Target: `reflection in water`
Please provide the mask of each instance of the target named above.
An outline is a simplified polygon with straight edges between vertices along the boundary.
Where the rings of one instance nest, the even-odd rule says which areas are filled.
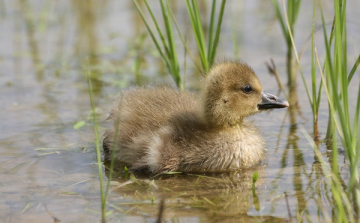
[[[287,112],[289,113],[290,122],[290,126],[288,135],[287,139],[286,148],[283,152],[282,154],[280,164],[281,162],[281,168],[280,168],[276,178],[272,183],[273,184],[275,188],[280,186],[279,185],[279,181],[283,176],[288,164],[289,154],[291,149],[293,150],[294,158],[294,164],[293,168],[294,172],[293,182],[296,183],[294,186],[298,185],[298,188],[300,184],[301,186],[301,181],[297,183],[295,179],[296,179],[295,175],[301,175],[300,171],[295,172],[295,168],[297,171],[299,166],[295,165],[299,161],[297,156],[294,150],[298,150],[298,147],[297,142],[298,138],[296,134],[297,128],[297,120],[296,122],[297,114],[297,98],[296,89],[292,88],[293,89],[289,90],[288,97],[289,107]],[[299,192],[298,191],[297,189],[295,193]],[[298,198],[298,202],[299,204],[299,200]]]
[[[138,172],[128,174],[123,168],[123,166],[116,166],[114,178],[116,182],[113,182],[112,190],[122,196],[128,197],[138,202],[133,202],[120,205],[127,208],[129,214],[145,213],[155,217],[156,215],[158,206],[153,204],[154,200],[157,204],[160,200],[165,200],[165,208],[164,213],[167,218],[195,217],[204,221],[217,222],[249,222],[267,221],[276,222],[286,222],[286,219],[267,216],[253,216],[246,214],[251,206],[256,205],[258,209],[261,209],[260,202],[256,193],[256,189],[252,190],[252,176],[255,171],[259,171],[260,179],[256,184],[256,188],[261,188],[263,183],[264,167],[258,167],[237,173],[229,173],[208,175],[200,174],[166,174],[155,176],[149,179],[149,176]],[[109,169],[108,162],[105,169]],[[110,172],[106,171],[107,175]]]
[[[290,167],[292,171],[292,188],[284,191],[290,195],[289,200],[295,198],[297,203],[296,208],[292,207],[292,216],[297,222],[302,221],[311,221],[315,219],[320,222],[324,221],[324,219],[330,222],[333,215],[335,216],[334,198],[332,196],[329,182],[322,169],[322,165],[312,148],[306,149],[301,143],[299,147],[300,136],[298,134],[298,123],[297,119],[299,116],[298,96],[296,87],[289,90],[289,100],[290,106],[288,110],[289,114],[290,126],[285,149],[282,154],[281,161],[281,166],[277,174],[277,176],[272,183],[275,188],[281,187],[281,181],[288,173]],[[307,168],[309,165],[311,155],[306,153],[311,153],[312,157],[311,172]],[[343,187],[347,188],[344,181],[340,176],[340,180]],[[319,142],[315,142],[317,146],[319,146]],[[276,206],[277,201],[272,205]],[[292,166],[288,165],[292,162]],[[314,149],[320,149],[318,147]],[[331,164],[331,159],[329,163]],[[316,212],[314,208],[316,207]]]
[[[42,63],[39,51],[40,51],[38,41],[35,37],[36,29],[38,28],[37,26],[37,22],[34,21],[34,16],[30,10],[27,9],[31,6],[29,6],[28,2],[25,0],[20,0],[19,3],[22,14],[24,17],[26,33],[26,37],[28,41],[29,49],[30,51],[34,69],[37,75],[38,80],[41,81],[43,78],[43,63]]]
[[[98,96],[102,89],[102,83],[101,79],[102,73],[97,67],[99,63],[98,54],[99,45],[98,41],[98,37],[97,24],[99,17],[99,13],[106,7],[107,1],[83,0],[75,0],[77,1],[72,1],[73,7],[77,12],[77,27],[78,35],[76,39],[75,48],[76,54],[80,55],[84,55],[81,59],[80,64],[85,67],[85,72],[90,72],[90,76],[92,80],[94,96]]]
[[[307,203],[304,195],[302,177],[307,174],[306,172],[304,156],[303,155],[303,151],[299,148],[298,143],[299,138],[297,135],[297,127],[298,121],[297,123],[298,105],[298,101],[297,88],[293,86],[289,90],[289,99],[291,102],[289,108],[290,126],[287,145],[286,150],[292,149],[294,162],[293,165],[293,183],[296,197],[297,201],[297,213],[306,213],[305,216],[309,214],[307,210]]]
[[[288,168],[287,164],[288,165],[290,157],[290,153],[294,154],[293,155],[293,162],[292,171],[293,169],[292,183],[294,192],[294,196],[297,200],[297,204],[296,213],[291,214],[298,220],[299,220],[309,216],[307,205],[307,201],[305,197],[305,191],[303,188],[303,176],[307,177],[305,158],[304,160],[303,150],[298,146],[299,137],[297,134],[298,126],[297,128],[298,123],[297,118],[299,111],[297,90],[295,86],[289,89],[288,95],[289,99],[288,100],[290,105],[288,109],[290,124],[289,132],[287,137],[287,141],[285,149],[283,152],[281,160],[281,167],[279,170],[277,178],[273,181],[273,185],[276,187],[280,186],[279,181],[283,176],[284,171]],[[291,191],[285,191],[288,193],[292,195]],[[311,182],[311,176],[308,181]]]

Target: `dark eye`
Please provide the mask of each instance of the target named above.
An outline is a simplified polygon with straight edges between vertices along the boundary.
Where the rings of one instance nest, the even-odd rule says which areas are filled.
[[[250,86],[248,85],[244,87],[243,90],[244,93],[249,94],[253,92],[253,88]]]

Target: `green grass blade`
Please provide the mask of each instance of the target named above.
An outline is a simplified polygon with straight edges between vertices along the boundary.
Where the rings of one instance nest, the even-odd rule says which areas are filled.
[[[342,219],[344,221],[338,221],[341,222],[355,222],[354,217],[355,216],[349,215],[348,216],[344,213],[350,213],[352,212],[351,207],[352,206],[350,201],[348,197],[342,188],[340,180],[334,176],[334,175],[331,171],[331,167],[330,167],[328,162],[324,161],[323,154],[321,154],[314,141],[313,140],[304,128],[300,128],[300,129],[303,133],[306,139],[307,139],[314,149],[316,155],[319,159],[320,164],[321,162],[322,169],[324,172],[324,176],[330,176],[329,181],[330,179],[331,189],[335,203],[338,213],[335,213],[338,215],[338,219]],[[319,68],[320,69],[321,69],[321,67],[320,63],[318,59],[317,53],[315,53]],[[320,70],[321,75],[321,78],[325,78],[323,72]],[[336,215],[332,217],[336,219]]]
[[[165,26],[166,34],[166,39],[165,37],[160,29],[157,21],[153,13],[146,0],[144,0],[145,4],[150,15],[154,23],[159,36],[163,47],[165,51],[165,54],[162,49],[159,42],[155,36],[140,7],[137,0],[133,0],[138,11],[141,17],[144,22],[147,29],[161,57],[165,64],[167,69],[173,78],[179,88],[181,89],[183,88],[177,56],[176,48],[174,42],[173,32],[172,29],[171,16],[169,16],[170,12],[170,8],[167,2],[167,6],[164,5],[163,0],[160,0],[161,10],[162,8],[162,14]]]
[[[92,83],[91,78],[91,73],[89,69],[88,69],[87,74],[88,87],[90,99],[91,108],[94,126],[96,149],[97,164],[98,168],[99,178],[100,190],[101,202],[101,206],[102,222],[106,222],[106,200],[105,195],[103,189],[103,178],[102,165],[100,147],[100,140],[97,121],[97,117],[94,100]],[[89,62],[87,62],[87,67],[89,68]]]
[[[334,0],[334,9],[335,13],[332,31],[330,37],[330,45],[327,39],[324,18],[322,12],[322,19],[326,48],[326,83],[322,74],[322,77],[331,111],[332,119],[333,120],[349,161],[350,173],[350,181],[348,187],[347,196],[352,199],[352,205],[348,205],[345,213],[341,202],[346,200],[343,196],[342,199],[336,198],[337,221],[347,221],[347,217],[359,216],[360,212],[360,196],[359,181],[358,164],[360,155],[358,150],[359,148],[357,136],[359,124],[358,122],[360,105],[360,88],[359,86],[354,120],[355,124],[351,124],[349,101],[349,84],[357,68],[360,56],[356,61],[351,72],[347,76],[347,43],[346,20],[346,0]],[[336,143],[336,134],[333,134],[333,158],[332,167],[335,178],[339,178],[337,161],[338,153]],[[334,197],[339,195],[343,189],[335,185],[332,190]],[[333,60],[331,58],[331,45],[332,39],[334,39]]]
[[[292,24],[294,24],[294,0],[290,0],[288,1],[287,2],[287,11],[284,10],[284,13],[288,12],[287,13],[287,17],[288,23],[291,25],[287,28],[293,32],[292,28]],[[285,4],[284,0],[283,3]]]
[[[302,1],[301,0],[297,0],[299,1],[296,1],[295,6],[295,14],[294,12],[295,16],[295,21],[293,22],[296,22],[296,18],[298,18],[299,10],[300,10],[300,6]],[[314,2],[316,2],[315,0]]]
[[[313,7],[312,32],[312,36],[311,43],[312,47],[311,56],[311,64],[312,84],[312,95],[313,99],[311,104],[313,108],[314,119],[318,116],[319,108],[321,100],[322,86],[322,81],[320,78],[319,88],[317,92],[316,77],[316,68],[317,70],[315,55],[315,51],[314,53],[315,47],[315,23],[316,7],[317,1],[314,1]],[[301,1],[298,1],[297,4],[300,4]],[[298,5],[297,8],[299,7]]]
[[[171,64],[173,65],[172,60],[173,57],[175,52],[174,51],[174,46],[173,39],[171,22],[169,16],[168,18],[167,10],[164,5],[163,0],[159,0],[164,23],[167,38],[167,42],[164,38],[163,41],[164,48],[165,46],[168,51],[168,59],[169,59]],[[153,13],[151,11],[151,13],[153,17]]]
[[[321,14],[322,22],[323,34],[325,43],[326,55],[325,64],[326,64],[325,68],[332,74],[334,73],[333,68],[333,66],[331,56],[331,46],[330,48],[331,41],[331,37],[330,39],[330,43],[329,43],[327,35],[326,25],[324,17],[322,7],[321,10]]]
[[[206,55],[206,51],[204,34],[202,28],[201,21],[199,13],[199,9],[198,9],[196,0],[192,0],[191,4],[190,5],[190,0],[186,0],[187,11],[188,11],[190,19],[194,33],[198,48],[202,64],[204,70],[208,70],[209,65],[208,64],[208,60]]]
[[[170,70],[170,65],[161,48],[156,38],[147,21],[140,7],[137,2],[137,0],[134,0],[134,3],[148,31],[156,47],[168,70]],[[158,29],[159,34],[161,33],[160,29]],[[165,41],[162,39],[164,44]],[[153,20],[155,19],[154,17]]]
[[[286,39],[288,39],[288,31],[285,24],[284,19],[281,13],[280,7],[277,1],[278,0],[272,0],[273,5],[275,9],[276,15],[280,23],[282,32]]]
[[[206,47],[204,33],[202,27],[202,23],[200,15],[200,11],[198,5],[197,0],[192,0],[192,7],[195,21],[196,33],[198,37],[200,40],[202,50],[206,53]]]
[[[291,30],[289,21],[287,16],[286,11],[285,3],[283,2],[284,3],[283,6],[284,15],[288,31],[288,35],[292,45],[294,52],[296,60],[299,70],[300,73],[305,87],[306,92],[309,102],[313,101],[311,99],[311,98],[308,87],[306,83],[304,73],[303,75],[302,66],[301,68],[299,57],[296,48],[295,43],[293,37],[292,31]]]
[[[320,106],[322,92],[323,82],[321,78],[320,80],[319,89],[317,95],[317,100],[316,104],[317,102],[316,108],[317,106],[317,114]]]
[[[357,70],[358,66],[360,63],[360,55],[359,55],[352,68],[348,76],[348,82],[350,83],[354,75],[356,70]]]
[[[314,1],[313,10],[312,28],[311,45],[311,69],[312,95],[312,100],[310,100],[310,105],[311,105],[314,117],[315,120],[315,117],[317,108],[316,108],[318,104],[316,100],[316,87],[317,89],[316,82],[316,63],[314,54],[315,44],[314,46],[315,26],[315,17],[316,1]],[[315,125],[315,121],[314,119],[314,123]]]
[[[181,40],[186,51],[190,58],[193,62],[195,66],[199,72],[202,72],[202,68],[201,67],[198,63],[195,58],[192,54],[188,47],[184,38],[176,21],[174,18],[174,16],[172,12],[170,11],[172,19],[172,21],[173,21],[178,33]]]
[[[210,54],[211,55],[214,32],[214,22],[216,14],[215,13],[216,4],[216,0],[213,0],[212,3],[212,5],[210,17],[209,33],[208,46],[208,56],[206,57],[210,58]]]
[[[336,0],[335,3],[335,46],[334,50],[335,58],[334,57],[335,63],[335,69],[336,73],[339,77],[340,81],[341,100],[342,106],[339,100],[337,100],[337,107],[339,111],[339,115],[340,121],[345,138],[343,140],[344,145],[347,145],[348,148],[350,148],[351,136],[349,111],[348,96],[348,87],[347,68],[346,70],[347,64],[347,58],[345,54],[347,53],[345,40],[344,42],[342,38],[346,38],[346,24],[344,24],[342,19],[346,19],[346,15],[342,15],[343,12],[341,7],[344,7],[343,2]],[[334,83],[334,86],[338,83]]]
[[[357,134],[357,130],[359,123],[360,104],[360,85],[359,83],[358,92],[357,101],[356,106],[354,118],[353,133],[352,131],[353,136],[352,144],[352,148],[356,148],[356,143],[360,144],[360,142],[357,142],[357,137],[353,137],[356,136]],[[360,155],[360,152],[358,152],[358,155]]]
[[[209,52],[210,52],[208,57],[209,63],[209,65],[212,65],[214,62],[215,57],[220,35],[220,33],[222,22],[224,10],[225,8],[226,0],[222,0],[222,2],[219,15],[216,31],[214,42],[211,44],[211,48],[210,49],[209,47]],[[211,49],[211,52],[210,50]]]
[[[162,32],[154,15],[149,5],[148,4],[147,0],[144,0],[146,7],[151,17],[153,22],[154,22],[156,29],[162,43],[165,50],[166,55],[169,57],[170,55],[169,47],[167,46],[166,41]],[[146,19],[145,21],[143,15],[142,17],[144,22],[146,23]],[[148,25],[147,27],[149,27]]]
[[[163,0],[160,0],[160,4],[161,6],[164,23],[168,42],[169,51],[169,58],[171,66],[172,72],[171,72],[175,81],[178,86],[181,85],[181,81],[180,70],[179,68],[177,55],[176,48],[174,41],[173,31],[172,28],[171,17],[169,14],[170,8],[167,0],[166,2],[166,6],[164,5]]]
[[[338,153],[336,145],[336,136],[337,135],[333,134],[333,143],[332,158],[333,160],[331,170],[332,170],[332,174],[331,175],[333,179],[332,180],[331,189],[333,197],[335,201],[337,213],[337,217],[338,221],[342,219],[346,221],[342,221],[347,223],[347,219],[343,219],[345,215],[345,209],[344,209],[342,200],[341,195],[342,190],[337,183],[339,182],[338,169],[337,159]],[[336,115],[335,108],[333,102],[331,98],[330,90],[326,84],[323,86],[328,97],[329,106],[334,120],[337,127],[339,127],[339,124],[337,118],[336,120]],[[324,83],[325,83],[325,76],[322,71],[321,68],[316,49],[315,48],[315,53],[319,70],[320,70],[321,77]],[[342,131],[338,133],[341,135]]]

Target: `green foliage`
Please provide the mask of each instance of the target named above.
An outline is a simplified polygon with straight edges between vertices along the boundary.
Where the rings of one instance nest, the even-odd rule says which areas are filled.
[[[290,36],[294,31],[294,26],[296,22],[298,15],[301,3],[301,0],[288,0],[287,3],[287,7],[286,14],[282,15],[280,8],[280,7],[277,0],[272,0],[276,13],[276,15],[280,23],[283,34],[288,44],[291,46],[291,41]],[[286,18],[287,16],[289,27],[287,25]]]
[[[150,15],[151,19],[156,28],[152,28],[146,18],[144,13],[137,0],[133,0],[138,11],[156,47],[156,48],[165,64],[168,71],[172,76],[179,88],[184,88],[180,72],[179,64],[175,42],[174,32],[172,26],[175,25],[184,47],[189,54],[196,66],[197,66],[196,62],[191,55],[181,32],[170,8],[169,1],[167,0],[159,0],[161,8],[162,18],[165,32],[160,28],[159,23],[148,3],[147,0],[144,0],[145,5],[147,10]],[[197,45],[203,70],[208,71],[214,62],[215,57],[220,35],[221,25],[225,7],[226,0],[222,0],[217,23],[215,20],[216,14],[216,0],[212,0],[212,6],[210,18],[208,37],[207,44],[205,38],[204,25],[200,16],[200,12],[198,4],[196,0],[186,0],[186,4],[193,31]]]
[[[347,75],[347,68],[348,64],[347,57],[346,13],[346,1],[335,0],[334,5],[335,12],[334,25],[334,47],[332,51],[330,42],[327,38],[326,33],[326,28],[323,13],[322,17],[326,47],[325,72],[321,74],[325,84],[325,88],[332,116],[330,117],[335,126],[332,130],[332,156],[333,160],[332,167],[332,172],[339,181],[337,157],[338,157],[337,136],[336,131],[337,131],[349,162],[350,170],[350,178],[349,187],[346,193],[352,202],[353,210],[355,216],[359,216],[360,212],[360,191],[358,165],[360,154],[360,146],[358,140],[358,126],[360,107],[360,84],[358,90],[357,101],[354,113],[354,117],[350,117],[351,115],[349,103],[349,83],[359,63],[359,56],[356,61],[351,72]],[[346,212],[346,209],[342,207],[343,199],[341,199],[339,190],[344,190],[333,181],[332,188],[337,206],[338,216],[338,221],[347,221],[347,216],[353,212]]]
[[[315,138],[317,138],[318,133],[317,132],[317,125],[318,115],[321,98],[322,87],[322,83],[321,81],[319,85],[319,89],[317,92],[317,87],[318,85],[316,79],[317,75],[316,70],[315,49],[315,23],[316,5],[316,1],[314,1],[313,9],[312,26],[311,50],[311,86],[312,94],[308,93],[308,97],[311,107],[313,115],[313,119],[314,131]],[[303,79],[303,82],[305,86],[307,85],[304,78],[304,75],[302,75]],[[305,88],[308,89],[308,87]]]
[[[174,33],[172,27],[172,22],[171,11],[168,0],[160,0],[161,9],[164,25],[165,31],[165,35],[161,30],[159,26],[158,22],[153,13],[147,1],[148,0],[144,0],[147,9],[156,28],[156,31],[160,39],[160,41],[155,35],[155,30],[152,29],[147,21],[143,12],[137,1],[138,0],[134,0],[135,5],[139,12],[153,41],[161,57],[165,64],[167,69],[172,76],[178,87],[182,89],[183,88],[177,54],[174,38]]]
[[[360,56],[356,60],[350,73],[348,75],[347,68],[348,64],[347,55],[346,15],[346,1],[335,0],[334,4],[335,18],[334,16],[333,28],[329,39],[327,35],[324,16],[322,10],[322,25],[326,51],[325,64],[324,69],[321,68],[318,56],[317,59],[318,68],[321,72],[321,75],[328,101],[330,110],[330,117],[331,128],[327,129],[331,132],[331,137],[332,161],[331,166],[332,174],[331,189],[335,201],[337,214],[337,222],[353,222],[360,214],[360,190],[358,165],[360,154],[360,145],[358,141],[359,114],[360,112],[360,84],[358,90],[356,106],[354,112],[350,112],[349,95],[349,84],[359,64]],[[342,145],[345,151],[350,167],[350,181],[347,191],[341,187],[338,166],[338,157],[337,134],[339,137]],[[332,40],[334,40],[334,44],[332,47]],[[353,118],[350,114],[354,114]],[[343,203],[347,204],[344,207]]]
[[[295,65],[293,61],[293,45],[294,47],[293,41],[294,27],[298,16],[301,3],[301,0],[288,0],[286,8],[284,4],[284,14],[281,13],[280,7],[277,0],[272,0],[273,5],[275,9],[276,15],[280,23],[282,32],[285,38],[287,45],[287,64],[288,82],[288,86],[293,89],[296,85],[296,81],[297,73],[295,69]]]
[[[360,155],[360,146],[358,140],[359,134],[358,130],[359,124],[360,102],[360,83],[359,86],[355,111],[350,111],[349,94],[349,84],[360,62],[360,54],[357,58],[349,74],[347,70],[348,63],[347,56],[346,14],[346,0],[334,0],[334,7],[335,15],[330,37],[328,37],[324,16],[321,7],[322,26],[325,43],[326,54],[323,67],[321,65],[318,56],[314,39],[315,33],[315,16],[317,1],[314,2],[311,49],[311,85],[312,91],[310,95],[301,68],[293,39],[292,27],[291,25],[295,17],[289,14],[289,4],[299,4],[294,1],[288,1],[288,13],[284,14],[287,30],[281,15],[277,2],[273,0],[280,23],[284,34],[287,40],[290,39],[303,80],[311,107],[314,115],[314,126],[316,122],[320,103],[322,88],[326,89],[325,90],[330,109],[329,116],[328,136],[330,136],[332,153],[330,167],[323,165],[324,173],[330,171],[331,176],[330,181],[332,194],[336,210],[335,216],[338,222],[354,222],[359,220],[360,212],[360,190],[358,164]],[[338,151],[337,136],[339,136],[342,145],[345,151],[350,167],[350,179],[348,189],[344,189],[341,184],[341,180],[339,175],[338,158]],[[316,75],[317,68],[320,72],[322,80],[319,84],[316,81]],[[316,143],[314,146],[314,150],[318,158],[323,162],[321,155],[318,151]],[[292,12],[296,15],[297,11]]]
[[[192,26],[201,60],[203,69],[207,72],[213,63],[215,58],[216,50],[218,44],[221,27],[222,21],[226,0],[222,0],[219,15],[218,21],[216,26],[216,30],[214,30],[215,23],[215,19],[216,11],[215,13],[216,4],[216,0],[213,0],[211,14],[210,19],[210,23],[208,37],[209,35],[208,42],[208,47],[206,48],[205,34],[204,33],[202,19],[201,21],[197,0],[186,0],[186,4]]]

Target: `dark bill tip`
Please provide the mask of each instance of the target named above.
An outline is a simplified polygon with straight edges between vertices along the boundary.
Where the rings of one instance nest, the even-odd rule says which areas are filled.
[[[277,108],[284,108],[289,106],[289,104],[286,100],[279,98],[276,96],[266,92],[262,92],[262,100],[260,104],[258,104],[258,108],[261,110]]]

